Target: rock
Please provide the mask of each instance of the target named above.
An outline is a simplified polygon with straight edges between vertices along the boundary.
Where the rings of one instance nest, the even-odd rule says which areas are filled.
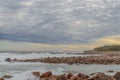
[[[116,80],[120,80],[120,72],[117,72],[114,76],[114,77]]]
[[[5,75],[1,77],[4,79],[8,79],[14,76],[9,75]]]
[[[110,70],[106,72],[112,73],[115,71],[112,70]]]
[[[39,77],[42,78],[46,78],[52,76],[52,72],[50,71],[44,73]]]
[[[87,75],[82,73],[78,73],[80,74],[76,75],[82,79],[88,79],[90,77]]]
[[[9,58],[6,58],[5,61],[9,62],[13,61]]]
[[[101,72],[98,73],[90,79],[87,80],[114,80],[116,79],[112,77],[104,74],[105,73],[99,73]]]
[[[32,72],[32,76],[33,75],[37,77],[40,77],[40,72]]]
[[[73,76],[73,75],[74,74],[71,73],[67,74],[67,79],[71,79],[69,78]]]

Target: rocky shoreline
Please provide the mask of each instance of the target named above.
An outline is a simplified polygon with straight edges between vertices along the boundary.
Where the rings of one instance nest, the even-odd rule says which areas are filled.
[[[87,75],[82,73],[74,74],[70,73],[66,74],[55,75],[50,71],[46,71],[48,72],[41,73],[37,71],[33,72],[31,72],[32,75],[36,77],[37,78],[33,80],[119,80],[120,80],[120,72],[117,72],[115,75],[111,76],[105,74],[100,72],[91,74],[92,75]],[[0,80],[4,80],[9,79],[15,77],[10,75],[9,75],[5,75],[1,77]],[[32,80],[33,79],[26,79],[28,80]]]
[[[27,59],[23,60],[21,59],[12,59],[8,58],[4,61],[13,62],[36,62],[51,63],[59,63],[74,64],[106,64],[104,65],[111,64],[120,64],[120,55],[116,55],[110,54],[112,55],[108,55],[96,56],[88,56],[80,57],[82,56],[74,57],[60,57],[62,58],[57,57],[53,57],[49,58],[51,57],[36,59]]]

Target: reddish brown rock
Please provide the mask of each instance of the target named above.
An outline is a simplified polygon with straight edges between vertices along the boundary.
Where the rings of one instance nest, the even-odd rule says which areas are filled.
[[[52,76],[52,72],[50,71],[44,73],[39,77],[42,78],[46,78]]]
[[[120,80],[120,72],[117,72],[114,76],[114,77],[116,80]]]
[[[32,76],[33,75],[37,77],[40,77],[40,72],[32,72]]]

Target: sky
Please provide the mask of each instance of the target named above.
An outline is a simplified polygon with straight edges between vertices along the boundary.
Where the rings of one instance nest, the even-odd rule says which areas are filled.
[[[0,0],[0,50],[6,50],[27,51],[45,51],[49,50],[54,51],[82,51],[88,49],[92,49],[98,46],[112,44],[120,44],[120,0]]]

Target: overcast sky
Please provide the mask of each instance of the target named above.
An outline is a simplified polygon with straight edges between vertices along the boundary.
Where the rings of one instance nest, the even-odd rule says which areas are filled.
[[[55,45],[58,44],[63,45],[61,44],[67,45],[71,44],[78,45],[87,45],[96,42],[96,41],[104,43],[113,42],[111,43],[116,43],[120,41],[120,0],[0,0],[0,36],[1,44],[3,40],[4,41],[11,42],[15,44],[20,42],[27,43]],[[6,42],[6,47],[8,46]]]

